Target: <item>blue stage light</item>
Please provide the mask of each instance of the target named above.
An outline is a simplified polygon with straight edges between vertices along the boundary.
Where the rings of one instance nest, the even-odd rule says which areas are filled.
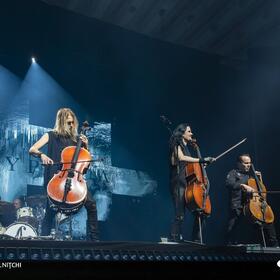
[[[128,254],[126,253],[125,252],[122,256],[122,260],[129,260],[130,259]]]
[[[56,260],[60,260],[62,256],[61,257],[61,253],[57,252],[55,254],[54,252],[53,259]]]
[[[91,254],[86,253],[84,256],[84,259],[87,260],[91,260],[92,258]],[[100,255],[95,255],[94,258],[96,260],[100,260]]]
[[[146,260],[146,257],[144,253],[139,253],[139,260],[144,261]]]
[[[168,255],[164,255],[164,259],[165,261],[169,261],[170,260],[170,256]]]
[[[193,260],[198,261],[199,261],[199,257],[197,255],[193,257]]]
[[[130,258],[135,261],[137,260],[137,254],[134,252],[133,251],[130,255]]]
[[[22,251],[19,255],[19,259],[22,260],[26,260],[28,257],[27,253],[23,252]]]
[[[177,261],[178,259],[179,258],[175,255],[172,255],[171,257],[172,261]]]
[[[185,258],[187,261],[192,261],[192,256],[190,255],[186,255]]]
[[[40,258],[39,254],[37,253],[32,253],[31,256],[31,260],[39,260]]]
[[[31,59],[32,63],[36,63],[36,61],[35,57],[32,57]]]
[[[220,258],[221,261],[226,261],[226,257],[223,255],[221,255]]]
[[[69,253],[65,253],[64,256],[64,260],[72,260],[72,255]]]
[[[83,251],[79,249],[75,250],[77,249],[73,250],[73,259],[78,260],[82,260],[83,258]]]
[[[111,260],[111,256],[110,253],[105,253],[104,256],[104,260],[109,261]]]
[[[215,261],[220,261],[219,257],[215,255],[214,258]]]
[[[120,260],[120,255],[118,253],[114,253],[113,256],[113,260],[117,261]]]
[[[15,259],[16,256],[15,253],[11,252],[7,254],[7,258],[8,260],[12,260]]]
[[[102,254],[100,250],[94,250],[93,252],[93,256],[92,254],[89,250],[86,254],[85,252],[85,256],[84,258],[88,260],[92,259],[93,258],[95,260],[100,261],[98,260],[103,260]]]
[[[74,259],[77,260],[81,260],[82,259],[82,255],[80,253],[76,253],[74,256]]]
[[[45,260],[50,260],[51,259],[51,255],[49,253],[46,253],[42,254],[42,259]]]
[[[178,256],[180,261],[185,261],[185,257],[181,254]]]
[[[158,253],[155,255],[155,257],[157,261],[161,261],[162,259],[161,255]]]
[[[207,256],[207,260],[209,261],[213,261],[214,260],[212,256]]]
[[[201,256],[200,257],[201,262],[202,261],[206,261],[206,257],[203,255]]]

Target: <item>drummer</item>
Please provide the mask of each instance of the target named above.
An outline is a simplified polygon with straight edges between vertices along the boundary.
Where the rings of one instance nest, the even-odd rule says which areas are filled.
[[[17,197],[12,201],[14,202],[12,202],[16,212],[18,211],[18,209],[22,208],[24,205],[23,199],[21,197]],[[16,215],[15,218],[14,222],[17,222],[18,218]]]
[[[16,210],[18,210],[18,209],[23,207],[24,204],[22,199],[19,197],[17,199],[16,197],[13,201],[13,204]]]

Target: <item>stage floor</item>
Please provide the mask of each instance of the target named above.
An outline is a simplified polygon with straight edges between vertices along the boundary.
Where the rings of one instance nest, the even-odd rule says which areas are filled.
[[[16,240],[2,239],[0,242],[0,260],[17,261],[23,260],[42,261],[131,261],[156,261],[187,262],[274,262],[280,260],[280,248],[264,247],[258,244],[247,244],[236,246],[208,246],[188,241],[181,243],[161,242],[157,243],[151,242],[123,242],[115,241],[105,242],[75,241],[37,240]]]
[[[227,279],[233,277],[240,280],[246,275],[255,275],[263,277],[273,274],[275,280],[280,272],[280,265],[278,265],[280,258],[280,248],[264,248],[257,244],[238,246],[207,246],[191,242],[186,242],[178,244],[145,242],[121,242],[117,241],[103,242],[73,241],[38,240],[0,240],[0,273],[9,277],[13,274],[12,279],[45,279],[43,276],[53,279],[138,279],[174,279],[178,277],[182,279],[217,279]]]

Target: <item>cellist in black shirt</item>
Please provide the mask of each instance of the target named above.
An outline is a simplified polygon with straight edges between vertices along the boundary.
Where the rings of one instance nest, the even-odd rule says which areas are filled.
[[[56,172],[57,174],[61,167],[53,162],[60,162],[61,153],[65,147],[72,146],[76,146],[78,141],[78,121],[76,116],[72,110],[68,108],[62,108],[57,111],[55,126],[54,129],[45,134],[30,148],[29,153],[41,159],[42,163],[46,165],[44,175],[44,185],[46,189],[48,184]],[[97,210],[96,203],[89,191],[88,191],[84,206],[86,208],[88,217],[87,222],[87,239],[93,241],[99,241],[98,232]],[[49,235],[54,223],[55,212],[51,208],[48,199],[47,201],[46,213],[43,222],[43,235]],[[83,147],[88,150],[88,138],[84,135],[80,135]],[[40,150],[45,144],[48,147],[47,154],[42,153]]]
[[[185,211],[186,206],[185,195],[185,190],[187,185],[186,176],[187,178],[186,169],[186,165],[189,163],[211,163],[214,159],[211,157],[207,157],[203,159],[200,159],[192,156],[188,147],[188,145],[192,140],[193,133],[192,133],[190,125],[183,123],[178,126],[173,132],[170,139],[170,151],[169,155],[170,159],[170,189],[172,197],[175,210],[175,217],[171,227],[170,238],[171,241],[179,242],[183,240],[182,233],[182,225],[184,221]],[[199,231],[198,220],[195,216],[194,226],[193,224],[192,240],[199,242]]]
[[[228,245],[233,245],[239,243],[236,237],[238,226],[244,217],[244,208],[246,200],[249,195],[255,195],[252,193],[256,190],[247,184],[250,177],[251,164],[251,158],[249,154],[243,154],[238,157],[237,164],[237,168],[230,171],[227,176],[226,181],[226,187],[228,188],[229,194],[230,203],[229,208],[229,218],[227,228],[226,237],[226,241]],[[278,247],[279,245],[276,236],[275,228],[273,223],[269,224],[264,224],[264,232],[267,237],[268,245],[274,247]],[[260,175],[256,170],[256,175]]]

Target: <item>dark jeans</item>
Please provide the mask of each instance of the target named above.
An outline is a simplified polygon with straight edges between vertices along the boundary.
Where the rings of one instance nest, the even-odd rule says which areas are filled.
[[[171,226],[171,230],[170,234],[171,240],[178,241],[180,241],[180,237],[182,234],[182,226],[184,222],[186,205],[185,198],[185,187],[179,187],[175,185],[176,186],[171,187],[171,193],[175,210],[175,218]],[[196,216],[194,218],[194,222],[192,230],[192,240],[198,242],[200,242],[200,231],[198,213],[194,212],[192,213]],[[202,232],[205,226],[205,217],[202,215],[200,216],[201,220],[201,224],[202,230],[201,228]],[[203,238],[203,233],[202,236]]]
[[[84,205],[87,211],[87,239],[95,241],[97,241],[99,238],[98,226],[97,213],[96,203],[89,191],[88,193]],[[42,225],[42,235],[49,235],[51,230],[51,228],[55,228],[55,219],[56,211],[53,210],[50,206],[49,199],[47,202],[45,216]]]
[[[247,221],[245,216],[244,216],[242,208],[239,208],[235,209],[231,209],[230,214],[228,222],[226,236],[226,240],[227,244],[234,244],[238,243],[238,240],[240,240],[240,236],[237,235],[238,231],[240,232],[241,226],[243,224],[249,223],[249,221]],[[266,243],[269,246],[275,247],[278,246],[278,240],[277,240],[275,228],[273,223],[269,224],[263,224],[263,227]],[[261,227],[260,226],[256,224],[252,225],[255,226],[255,229],[260,231]],[[243,234],[245,233],[244,230],[240,233]]]

